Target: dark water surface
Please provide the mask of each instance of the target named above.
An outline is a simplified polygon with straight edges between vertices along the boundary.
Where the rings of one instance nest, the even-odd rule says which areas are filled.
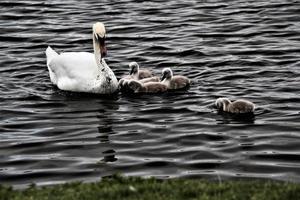
[[[132,176],[153,176],[162,178],[177,177],[201,177],[215,180],[231,178],[261,178],[285,180],[300,182],[300,4],[298,0],[228,1],[136,1],[132,0],[116,1],[77,1],[73,0],[55,1],[11,1],[1,0],[0,6],[0,182],[16,185],[31,183],[50,184],[74,180],[92,181],[117,172]],[[175,73],[185,75],[194,80],[190,90],[158,95],[129,96],[121,94],[111,97],[84,95],[61,92],[50,84],[44,52],[48,44],[59,52],[76,51],[92,51],[91,26],[96,20],[106,23],[108,35],[108,53],[107,62],[118,77],[128,72],[128,62],[135,61],[159,74],[164,67],[172,67]],[[216,98],[225,96],[234,99],[244,97],[258,105],[254,118],[244,119],[218,113],[212,105]]]

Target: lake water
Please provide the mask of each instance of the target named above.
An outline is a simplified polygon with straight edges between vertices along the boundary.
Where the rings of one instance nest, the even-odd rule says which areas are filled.
[[[217,179],[262,178],[300,182],[300,4],[298,0],[228,1],[174,1],[96,0],[78,1],[74,0],[54,1],[23,0],[14,2],[2,0],[0,4],[0,177],[0,183],[19,185],[34,183],[43,185],[75,180],[92,181],[117,173],[132,176],[167,178],[180,177]],[[128,63],[135,60],[144,68],[149,68],[159,76],[163,67],[171,67],[175,74],[187,75],[193,82],[189,90],[156,95],[141,95],[137,96],[121,94],[109,97],[62,92],[51,85],[46,65],[45,50],[49,44],[58,52],[77,51],[92,51],[91,26],[96,21],[104,22],[107,30],[107,62],[118,78],[129,72]],[[217,97],[228,97],[232,99],[246,98],[258,105],[254,117],[244,118],[218,113],[213,104]]]

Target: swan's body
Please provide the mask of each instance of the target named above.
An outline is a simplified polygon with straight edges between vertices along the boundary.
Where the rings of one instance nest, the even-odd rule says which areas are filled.
[[[161,83],[165,84],[168,88],[170,90],[182,89],[188,87],[190,85],[190,81],[187,77],[179,75],[173,76],[173,73],[171,69],[169,68],[164,68],[162,72],[162,78]]]
[[[255,104],[247,100],[241,99],[235,100],[237,101],[232,102],[227,98],[218,98],[215,103],[216,107],[221,110],[226,112],[239,114],[246,113],[253,113],[255,109]]]
[[[46,51],[47,61],[47,66],[49,71],[49,75],[52,83],[62,90],[76,92],[83,92],[103,94],[109,94],[113,93],[117,90],[118,86],[118,82],[113,72],[107,65],[103,58],[106,54],[106,49],[104,41],[105,37],[105,29],[103,23],[95,23],[93,27],[94,54],[86,52],[73,52],[57,54],[51,47],[48,47]]]
[[[159,93],[167,91],[167,86],[159,82],[150,82],[144,83],[144,84],[139,81],[134,80],[130,80],[132,81],[129,81],[128,86],[134,93]]]

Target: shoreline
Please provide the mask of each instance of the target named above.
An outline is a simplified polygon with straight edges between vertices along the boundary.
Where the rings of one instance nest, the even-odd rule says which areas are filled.
[[[60,199],[64,200],[79,199],[95,200],[100,199],[154,199],[158,200],[163,199],[205,199],[209,200],[216,199],[220,199],[224,200],[229,199],[262,199],[266,200],[271,199],[300,199],[300,184],[288,182],[269,180],[231,180],[220,182],[214,181],[210,181],[203,179],[188,179],[182,178],[168,179],[164,179],[133,177],[125,177],[117,175],[108,178],[104,178],[99,181],[86,183],[82,182],[74,182],[40,187],[33,185],[25,189],[15,189],[11,186],[0,185],[0,200],[20,199],[24,200],[29,199]]]

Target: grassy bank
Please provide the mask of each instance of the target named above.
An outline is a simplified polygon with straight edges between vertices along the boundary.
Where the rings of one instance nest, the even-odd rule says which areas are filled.
[[[244,200],[259,200],[276,200],[274,199],[293,200],[300,199],[300,184],[278,182],[260,181],[230,181],[221,183],[204,181],[205,180],[185,179],[178,179],[162,180],[152,179],[130,178],[117,177],[104,179],[96,183],[74,183],[59,185],[44,187],[43,188],[31,187],[25,190],[14,190],[10,187],[0,186],[0,200],[31,200],[35,199],[40,200],[52,200],[56,199],[69,200],[94,200],[105,199],[109,200],[124,199],[131,199],[129,200],[142,199],[156,200],[165,199],[192,199],[215,200],[225,200],[229,199]]]

